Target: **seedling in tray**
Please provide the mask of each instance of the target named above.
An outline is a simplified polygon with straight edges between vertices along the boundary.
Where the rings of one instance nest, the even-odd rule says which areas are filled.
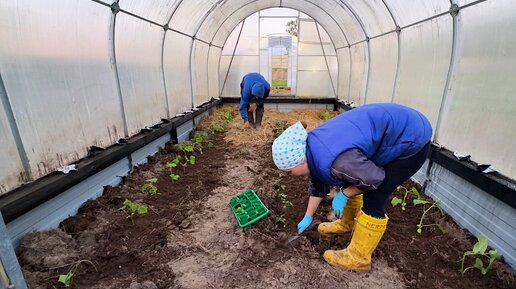
[[[242,227],[246,227],[254,223],[268,215],[269,211],[261,201],[253,190],[250,189],[245,192],[235,197],[230,200],[229,204],[241,228]]]

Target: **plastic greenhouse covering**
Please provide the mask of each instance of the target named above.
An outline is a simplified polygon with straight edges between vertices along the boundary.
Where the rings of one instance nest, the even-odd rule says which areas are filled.
[[[200,112],[173,134],[150,140],[146,145],[186,138],[207,112],[198,109],[209,102],[238,101],[242,77],[251,72],[260,72],[273,88],[271,98],[274,105],[286,99],[290,109],[306,104],[348,109],[371,103],[399,103],[421,111],[429,120],[433,129],[432,142],[435,147],[467,156],[477,165],[491,165],[499,174],[495,181],[514,192],[516,173],[516,0],[73,0],[0,0],[0,199],[40,181],[62,167],[89,158],[92,148],[108,148],[138,137],[158,124],[171,123],[173,119],[195,111]],[[462,220],[461,227],[483,227],[492,233],[489,237],[501,248],[512,267],[516,269],[516,220],[514,206],[505,204],[491,192],[486,196],[475,198],[469,192],[486,190],[432,160],[432,155],[415,177],[427,184],[433,198],[443,198],[443,210],[453,211],[445,202],[456,204],[454,219]],[[108,165],[133,168],[132,158],[146,159],[142,152],[127,155],[128,165],[120,157]],[[430,174],[449,181],[437,182],[430,180]],[[507,209],[495,214],[499,205]]]
[[[282,28],[275,32],[269,28],[290,20],[297,22],[298,35],[291,35],[292,43],[285,49],[288,60],[288,80],[294,97],[335,97],[357,105],[376,102],[397,102],[419,109],[429,117],[435,129],[434,141],[456,151],[468,152],[476,162],[493,164],[500,172],[510,177],[516,176],[514,99],[515,51],[515,2],[508,0],[474,1],[379,1],[309,1],[270,0],[258,1],[241,0],[211,1],[94,1],[23,1],[1,0],[0,21],[2,41],[0,45],[3,109],[1,121],[3,151],[1,166],[2,192],[6,192],[26,182],[48,174],[56,168],[84,157],[91,145],[106,147],[122,137],[129,137],[146,127],[219,96],[238,96],[240,78],[249,71],[262,72],[270,81],[271,57],[279,50],[270,43],[273,36],[289,35]]]

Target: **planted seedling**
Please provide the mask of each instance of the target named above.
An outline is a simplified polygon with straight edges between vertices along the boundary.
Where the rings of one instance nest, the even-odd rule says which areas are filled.
[[[409,194],[415,195],[416,199],[420,199],[421,198],[420,194],[415,187],[411,187],[413,188],[411,190],[407,190],[406,188],[402,186],[398,186],[397,188],[397,192],[401,192],[404,193],[403,199],[397,197],[393,197],[391,201],[391,205],[394,207],[400,204],[401,204],[401,208],[404,212],[406,204],[406,199]]]
[[[189,161],[191,165],[195,165],[196,161],[196,157],[193,155],[192,154],[189,158]]]
[[[125,199],[125,200],[122,207],[117,210],[122,211],[123,211],[127,214],[127,218],[130,218],[134,225],[133,219],[134,215],[143,215],[147,213],[147,207],[131,201],[127,199]]]
[[[72,282],[72,280],[75,275],[79,265],[80,264],[84,262],[90,263],[95,269],[97,272],[97,269],[93,263],[91,261],[87,260],[81,260],[71,264],[66,274],[58,276],[58,283],[62,284],[66,287],[70,287]]]
[[[326,121],[332,118],[333,117],[331,113],[328,111],[324,111],[320,116],[320,118],[324,121]]]
[[[461,266],[461,273],[464,274],[468,269],[476,268],[480,270],[483,275],[487,274],[487,273],[492,267],[494,262],[498,256],[497,250],[490,250],[486,253],[488,246],[488,241],[486,237],[482,234],[476,239],[478,240],[471,251],[466,251],[463,255]],[[470,255],[477,256],[473,265],[469,267],[465,268],[464,269],[465,257]],[[487,260],[487,265],[488,266],[484,267],[484,263],[482,259]]]
[[[230,122],[233,120],[233,116],[232,111],[231,109],[226,109],[222,112],[222,116],[225,121],[229,123]]]
[[[208,148],[213,148],[215,146],[212,142],[208,142],[208,146],[207,144]]]
[[[172,173],[168,176],[170,176],[171,180],[176,181],[178,181],[180,177],[179,175]]]
[[[281,215],[276,217],[274,221],[275,221],[276,224],[281,224],[279,223],[283,224],[283,227],[287,226],[286,225],[286,219],[283,214]]]
[[[152,196],[156,196],[158,193],[158,189],[156,185],[155,187],[155,183],[159,180],[156,178],[153,178],[145,180],[145,184],[142,186],[141,191],[145,193],[147,193]]]
[[[164,166],[169,169],[177,167],[178,164],[180,164],[181,156],[179,155],[177,155],[175,159],[170,162],[166,162],[168,163]]]
[[[275,136],[279,135],[283,133],[287,127],[287,122],[282,120],[275,122],[273,132]]]
[[[212,126],[212,130],[215,132],[220,133],[224,132],[224,127],[221,125],[217,123],[216,123]]]
[[[445,215],[439,205],[440,201],[441,200],[438,200],[432,203],[429,207],[425,209],[426,204],[428,204],[431,202],[421,199],[422,198],[418,198],[413,200],[413,202],[415,206],[420,205],[422,205],[423,209],[423,213],[417,226],[417,233],[421,234],[424,227],[428,227],[435,226],[444,234],[448,233],[447,232],[444,227],[440,224],[436,223],[430,224],[423,224],[424,219],[426,214],[433,208],[437,208],[441,212],[441,216]]]

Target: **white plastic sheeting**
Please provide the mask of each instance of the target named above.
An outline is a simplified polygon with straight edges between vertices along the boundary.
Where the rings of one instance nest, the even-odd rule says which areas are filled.
[[[298,73],[293,91],[297,96],[335,96],[359,105],[366,102],[389,101],[403,103],[423,111],[437,129],[436,140],[449,149],[471,154],[474,161],[493,164],[501,172],[510,177],[516,177],[514,146],[516,138],[512,129],[515,125],[513,92],[516,88],[512,80],[515,74],[514,53],[515,2],[510,0],[471,1],[425,0],[215,0],[205,1],[183,0],[119,0],[121,11],[110,8],[112,1],[56,1],[0,0],[0,72],[4,81],[8,106],[3,111],[12,110],[20,141],[14,143],[25,152],[29,167],[35,178],[84,156],[91,145],[108,146],[124,135],[125,126],[131,135],[148,126],[220,94],[226,79],[222,95],[238,97],[240,77],[250,71],[259,71],[268,64],[263,49],[259,50],[260,36],[254,24],[241,35],[242,51],[236,51],[227,80],[226,75],[233,52],[220,51],[229,36],[245,18],[268,8],[283,8],[264,12],[267,17],[285,16],[312,19],[319,24],[323,49],[300,38],[299,53],[289,64]],[[22,171],[15,154],[9,154],[12,161],[5,176],[19,175]],[[13,138],[4,123],[3,138],[13,152]],[[2,177],[2,183],[11,188],[23,183]],[[450,13],[451,4],[457,4],[460,10],[456,17]]]
[[[516,55],[516,18],[514,12],[516,8],[516,1],[489,1],[469,7],[460,12],[461,21],[458,54],[460,55],[453,84],[445,103],[441,126],[437,130],[438,137],[437,141],[453,150],[466,154],[470,154],[475,161],[494,165],[498,170],[512,177],[516,177],[516,99],[515,95]]]
[[[113,70],[110,63],[109,34],[111,11],[91,1],[15,1],[1,0],[0,6],[0,71],[26,154],[33,177],[37,178],[52,172],[55,168],[63,166],[85,156],[89,147],[93,145],[104,147],[112,144],[125,134]],[[8,179],[0,178],[0,183],[7,188],[19,186],[22,182],[21,178],[13,182],[13,175],[19,175],[22,171],[5,171],[2,163],[2,173]],[[7,158],[2,158],[1,163],[5,162],[5,168],[19,169],[16,153]],[[8,130],[3,130],[0,139],[7,141],[12,138]],[[6,116],[5,108],[0,113]],[[8,146],[7,152],[14,150]]]

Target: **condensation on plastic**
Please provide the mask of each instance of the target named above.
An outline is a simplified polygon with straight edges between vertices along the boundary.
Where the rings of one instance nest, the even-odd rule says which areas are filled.
[[[105,7],[90,1],[36,1],[24,2],[1,0],[0,5],[0,70],[29,162],[33,177],[38,178],[51,172],[55,169],[84,157],[91,145],[103,147],[109,146],[124,135],[124,129],[116,86],[114,72],[111,66],[108,40],[111,11]],[[18,180],[6,181],[0,178],[0,183],[10,187],[20,184]],[[8,130],[5,126],[0,138],[8,141],[12,137],[7,134]],[[18,167],[18,152],[12,153],[14,168]],[[7,175],[16,175],[21,171],[10,171]],[[3,165],[10,161],[10,158],[2,158]],[[11,151],[12,147],[7,146],[4,151]]]
[[[366,77],[367,53],[366,55],[367,49],[366,44],[364,42],[350,47],[352,63],[351,70],[351,77],[350,86],[349,101],[357,105],[364,104],[365,99],[365,95],[362,94],[365,92]]]
[[[162,25],[166,24],[170,18],[174,10],[181,1],[182,0],[123,0],[119,2],[120,4],[120,8],[149,20],[156,22]]]
[[[403,1],[393,0],[385,0],[385,2],[391,11],[398,25],[402,27],[447,11],[450,9],[450,0],[434,0],[430,1],[426,0],[407,0]]]
[[[337,50],[338,62],[338,76],[339,80],[337,88],[337,92],[338,98],[349,102],[350,75],[350,53],[349,48],[345,48]]]
[[[145,127],[161,122],[162,118],[167,117],[165,94],[163,80],[163,75],[161,69],[161,47],[164,31],[159,27],[130,16],[123,14],[118,14],[116,21],[115,41],[116,57],[122,97],[123,97],[128,129],[130,135],[134,135]]]
[[[219,85],[220,81],[219,64],[219,60],[221,56],[221,49],[213,46],[211,46],[209,51],[208,58],[208,88],[209,98],[214,97],[220,97],[220,87]]]
[[[447,98],[441,126],[437,132],[438,142],[453,151],[458,151],[464,154],[471,154],[473,160],[479,163],[487,163],[493,165],[503,174],[510,176],[516,176],[516,155],[514,151],[516,144],[516,114],[514,110],[516,104],[514,75],[516,75],[516,32],[516,19],[513,14],[516,9],[516,1],[508,0],[483,2],[460,11],[461,25],[458,56],[460,56],[456,69],[457,76],[452,81],[450,94]]]
[[[259,56],[235,56],[233,59],[227,80],[222,93],[223,96],[238,97],[240,96],[240,84],[243,76],[248,73],[259,70]],[[231,58],[231,56],[222,56],[220,66],[220,87],[222,87]]]
[[[396,67],[398,60],[398,39],[396,33],[392,33],[370,40],[370,67],[366,103],[391,102],[396,72]]]
[[[199,41],[194,42],[193,50],[192,71],[194,78],[193,84],[194,90],[194,106],[198,106],[209,100],[208,85],[208,57],[209,45]]]
[[[190,51],[192,43],[192,39],[186,36],[168,30],[165,40],[164,51],[164,71],[171,116],[184,111],[192,107],[190,77]]]
[[[382,0],[370,0],[366,1],[362,0],[347,0],[348,5],[350,6],[361,20],[363,25],[366,32],[369,37],[375,36],[395,29],[395,25],[393,20]]]
[[[400,103],[412,107],[422,112],[427,117],[434,129],[436,125],[450,62],[452,43],[452,17],[446,15],[402,30],[400,34],[400,49],[402,53],[399,65],[399,73],[393,102]]]

